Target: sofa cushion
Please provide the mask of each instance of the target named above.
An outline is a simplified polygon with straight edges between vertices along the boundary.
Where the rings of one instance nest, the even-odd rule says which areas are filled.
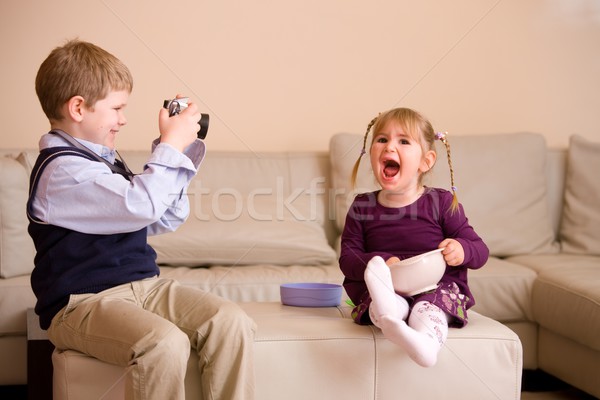
[[[509,257],[505,259],[508,262],[525,266],[539,274],[543,272],[555,269],[559,269],[573,267],[579,268],[583,266],[594,265],[600,270],[600,257],[589,255],[577,255],[566,253],[560,253],[558,254],[521,255]]]
[[[30,274],[33,268],[33,260],[35,253],[33,242],[27,231],[28,221],[26,216],[25,207],[28,196],[28,189],[29,175],[31,168],[25,155],[22,153],[15,157],[9,155],[0,157],[0,278],[8,278],[20,275]]]
[[[600,332],[600,293],[598,289],[600,282],[600,257],[596,256],[562,253],[553,255],[526,255],[511,257],[506,261],[520,264],[535,271],[538,275],[532,290],[532,308],[535,321],[547,330],[552,331],[575,342],[600,351],[600,336],[596,333]]]
[[[175,232],[151,237],[148,241],[158,254],[157,263],[165,265],[204,266],[209,265],[230,265],[237,266],[259,264],[288,265],[311,265],[332,263],[336,256],[335,252],[329,245],[322,228],[319,224],[308,221],[283,220],[277,221],[258,221],[248,218],[240,217],[233,221],[208,221],[193,223],[188,221]]]
[[[535,319],[541,326],[556,333],[595,350],[600,350],[600,298],[600,293],[598,289],[600,281],[600,257],[562,255],[550,261],[551,265],[544,267],[539,273],[533,287],[532,306]]]
[[[490,257],[488,261],[482,268],[469,271],[469,285],[475,299],[473,310],[501,322],[512,322],[533,321],[533,314],[531,306],[531,297],[533,285],[537,275],[533,270],[522,265],[493,257]]]
[[[600,195],[600,152],[600,143],[594,143],[574,134],[570,139],[570,146],[568,150],[566,183],[565,188],[565,202],[560,234],[563,251],[576,254],[591,254],[600,255]]]
[[[33,308],[36,303],[36,298],[31,287],[29,275],[22,275],[8,279],[0,279],[0,338],[8,336],[22,336],[26,335],[26,312],[28,308]]]
[[[191,182],[188,191],[190,202],[190,215],[187,221],[175,232],[149,238],[149,243],[157,250],[159,263],[193,266],[216,265],[250,265],[254,264],[299,265],[332,264],[337,257],[329,242],[326,226],[330,221],[326,214],[328,210],[325,190],[327,186],[327,156],[316,154],[265,154],[214,152],[208,153],[200,168],[198,176]]]
[[[251,265],[243,268],[236,268],[229,265],[219,265],[206,268],[192,268],[179,266],[175,267],[161,266],[161,277],[174,279],[185,285],[204,290],[236,302],[280,302],[280,287],[282,283],[305,282],[316,282],[338,284],[342,283],[343,277],[337,263],[330,265],[298,265],[282,266],[266,264]],[[343,299],[347,298],[344,292]]]
[[[521,254],[557,252],[559,248],[554,239],[547,199],[546,155],[547,149],[543,136],[536,134],[516,133],[475,136],[448,136],[452,154],[452,160],[459,200],[463,205],[470,222],[489,247],[491,255],[500,257]],[[359,154],[362,146],[362,136],[355,134],[337,134],[330,141],[332,172],[332,182],[336,190],[336,219],[338,228],[342,229],[347,210],[353,199],[353,192],[371,190],[377,187],[370,169],[368,153],[362,158],[356,190],[351,189],[350,176],[353,165]],[[437,146],[438,159],[435,167],[425,180],[425,184],[450,189],[450,177],[445,148],[438,141]]]

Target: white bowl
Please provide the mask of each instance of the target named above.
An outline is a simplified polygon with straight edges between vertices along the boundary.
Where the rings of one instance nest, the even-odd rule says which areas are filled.
[[[436,288],[446,269],[446,264],[442,254],[443,247],[435,250],[418,255],[401,261],[390,266],[392,281],[395,291],[401,294],[411,296]]]

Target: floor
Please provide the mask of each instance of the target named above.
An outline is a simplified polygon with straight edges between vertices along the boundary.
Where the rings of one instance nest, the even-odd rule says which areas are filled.
[[[542,372],[534,371],[525,371],[524,374],[522,395],[520,400],[599,400],[596,398],[571,387],[563,382],[553,377]],[[28,400],[26,386],[14,386],[10,387],[4,386],[0,386],[0,399],[15,400]]]
[[[527,370],[523,372],[523,378],[521,400],[595,400],[597,398],[576,389],[554,377],[541,371],[535,371]]]
[[[521,400],[595,400],[596,398],[587,394],[574,389],[566,389],[564,390],[553,391],[535,392],[522,392]]]
[[[521,400],[595,400],[596,398],[574,389],[560,389],[562,390],[550,391],[528,392],[526,391],[522,392]],[[0,386],[0,398],[8,400],[28,400],[26,386],[14,386],[12,387]]]

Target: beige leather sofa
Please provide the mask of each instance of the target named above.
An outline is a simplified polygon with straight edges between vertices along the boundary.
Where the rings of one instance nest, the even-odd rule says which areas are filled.
[[[521,345],[515,334],[503,325],[473,312],[468,329],[452,330],[436,365],[429,369],[419,367],[399,348],[383,337],[378,328],[354,324],[350,317],[350,307],[305,308],[284,306],[276,302],[240,303],[257,324],[255,347],[256,383],[255,397],[261,400],[279,400],[382,399],[391,400],[401,398],[413,399],[454,398],[458,392],[461,399],[520,399]],[[54,375],[54,398],[65,400],[100,398],[108,400],[123,400],[125,369],[101,362],[74,351],[58,352],[53,353]],[[194,353],[190,358],[186,378],[186,399],[202,399],[197,357]]]
[[[449,344],[456,340],[473,343],[475,337],[513,343],[494,353],[504,370],[540,368],[596,396],[600,396],[600,382],[596,379],[600,363],[600,252],[599,212],[600,180],[591,171],[599,171],[600,146],[574,136],[569,149],[549,150],[540,135],[522,133],[478,136],[449,136],[460,198],[473,225],[490,246],[492,256],[486,266],[470,274],[470,284],[476,297],[474,321],[482,321],[481,331],[475,323],[461,331],[451,330]],[[176,233],[151,238],[163,275],[246,304],[249,315],[271,327],[269,317],[279,301],[279,284],[286,282],[342,282],[335,251],[346,210],[354,194],[349,185],[349,172],[360,150],[361,135],[341,134],[333,136],[329,153],[284,153],[272,154],[209,152],[189,190],[192,209],[189,221]],[[35,251],[27,235],[23,204],[27,195],[28,170],[36,155],[36,151],[3,150],[0,159],[0,259],[0,353],[0,385],[26,383],[26,310],[36,303],[28,282]],[[331,346],[341,335],[367,335],[372,358],[390,357],[391,366],[370,371],[380,385],[395,382],[393,386],[366,385],[375,397],[377,389],[386,394],[401,387],[393,371],[398,370],[405,374],[409,364],[393,357],[402,357],[375,330],[363,331],[344,317],[348,308],[317,311],[337,313],[344,328],[336,328],[322,339]],[[450,186],[443,150],[428,183],[444,187]],[[269,353],[289,357],[277,347],[262,347],[257,343],[258,366],[268,366]],[[121,152],[132,169],[140,171],[147,154],[139,152]],[[375,188],[368,171],[368,160],[363,160],[357,190]],[[517,333],[524,349],[507,357],[507,349],[518,347],[513,336],[492,320],[499,321]],[[499,398],[518,398],[520,373],[509,379],[503,375],[514,396]],[[335,384],[360,388],[355,378],[341,374]],[[411,369],[407,381],[427,379],[427,370]],[[318,367],[301,358],[298,371],[309,375]],[[468,367],[474,371],[487,370],[490,360],[474,357],[479,362]],[[453,351],[448,347],[448,355],[441,357],[441,376],[454,364],[442,362]],[[279,324],[275,338],[294,334]],[[257,373],[257,384],[267,385],[270,377]],[[304,313],[308,310],[285,308],[276,312]],[[289,358],[301,354],[300,347],[290,351]],[[351,368],[347,362],[339,363],[346,374]],[[308,378],[297,373],[299,382]]]

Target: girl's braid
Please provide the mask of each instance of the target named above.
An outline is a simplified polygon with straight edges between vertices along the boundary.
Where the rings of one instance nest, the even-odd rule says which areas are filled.
[[[451,212],[455,212],[458,208],[457,188],[454,181],[454,171],[451,158],[451,150],[450,145],[446,137],[448,132],[437,132],[435,137],[443,143],[446,149],[448,162],[450,173],[451,184],[451,188],[453,195],[453,200],[450,208]]]
[[[360,154],[357,160],[354,165],[352,173],[351,178],[352,187],[354,188],[356,183],[357,176],[360,162],[362,157],[366,152],[366,148],[367,138],[370,131],[372,127],[375,123],[377,120],[379,116],[374,118],[373,118],[369,124],[368,124],[363,140],[363,146],[361,150]]]

